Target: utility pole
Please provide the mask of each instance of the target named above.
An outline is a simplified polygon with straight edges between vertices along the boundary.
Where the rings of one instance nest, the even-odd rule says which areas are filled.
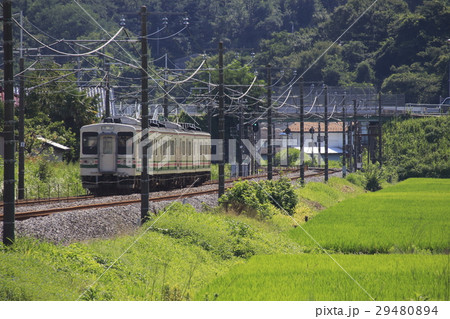
[[[141,225],[146,221],[149,208],[149,186],[148,163],[148,152],[147,154],[148,147],[146,143],[148,142],[148,127],[149,123],[148,104],[148,74],[147,70],[148,66],[148,56],[147,33],[147,10],[146,6],[142,6],[140,11],[141,19],[141,95],[141,122],[142,130],[141,145],[143,145],[142,150],[142,161],[141,184]]]
[[[324,138],[325,148],[325,182],[329,181],[328,180],[328,90],[327,86],[325,86],[324,99],[324,114],[325,134]]]
[[[272,139],[272,110],[271,106],[272,102],[271,99],[272,87],[271,70],[271,66],[269,63],[267,66],[267,121],[267,125],[268,131],[267,129],[268,146],[267,150],[268,154],[267,153],[268,163],[268,173],[267,177],[269,181],[272,179],[273,164]]]
[[[380,90],[379,97],[379,99],[378,116],[379,117],[378,122],[378,141],[379,139],[378,148],[378,159],[380,167],[382,166],[382,106],[381,99],[382,95]]]
[[[300,182],[303,187],[305,181],[304,180],[305,176],[304,175],[304,167],[305,169],[304,162],[304,80],[302,76],[300,79]]]
[[[221,152],[222,150],[222,156],[219,162],[219,180],[218,197],[220,198],[225,192],[225,176],[224,172],[225,158],[225,129],[224,106],[224,83],[223,60],[223,42],[219,42],[219,59],[218,63],[219,71],[219,128],[219,139],[222,143],[222,147]]]
[[[13,49],[13,32],[12,9],[12,1],[8,0],[3,0],[3,44],[4,54],[3,58],[4,68],[4,95],[5,99],[4,116],[4,188],[3,196],[4,206],[3,215],[4,213],[3,227],[3,244],[8,245],[14,244],[15,239],[15,151],[15,143],[14,130],[15,126],[14,115],[14,100]]]
[[[18,185],[18,199],[25,199],[25,185],[24,181],[25,171],[25,163],[24,165],[25,157],[24,127],[25,103],[25,87],[24,64],[24,58],[20,57],[19,63],[20,73],[19,98],[19,159],[18,157],[19,162]]]
[[[357,119],[357,103],[356,98],[354,101],[353,99],[354,105],[354,112],[353,119],[354,123],[353,130],[353,134],[354,154],[354,172],[358,171],[357,170],[358,156],[358,150],[357,131],[357,124],[358,126]]]
[[[342,129],[342,173],[342,177],[345,178],[346,176],[346,158],[347,154],[346,149],[346,135],[345,137],[346,131],[346,115],[345,100],[344,98],[342,109],[343,114]]]

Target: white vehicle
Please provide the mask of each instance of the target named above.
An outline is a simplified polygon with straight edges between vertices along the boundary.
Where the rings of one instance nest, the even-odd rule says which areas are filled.
[[[199,130],[191,124],[178,124],[169,122],[149,121],[149,129],[144,142],[140,142],[142,135],[140,121],[127,117],[115,117],[105,119],[103,123],[88,125],[81,127],[80,159],[81,179],[84,187],[94,194],[128,193],[140,191],[140,184],[142,168],[142,152],[146,149],[148,156],[149,187],[150,191],[190,185],[196,181],[200,184],[210,179],[211,153],[210,155],[211,141],[210,134]]]

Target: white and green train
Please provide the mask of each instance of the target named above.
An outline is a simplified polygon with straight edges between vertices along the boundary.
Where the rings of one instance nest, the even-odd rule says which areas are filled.
[[[145,150],[148,155],[149,191],[188,186],[194,183],[200,184],[210,179],[211,151],[211,138],[209,133],[202,132],[190,124],[180,124],[150,120],[148,132],[142,132],[140,121],[127,117],[115,117],[106,119],[101,123],[81,127],[80,164],[82,182],[84,187],[94,194],[106,194],[140,192],[140,186],[142,167],[142,154]],[[145,139],[141,140],[144,134]]]

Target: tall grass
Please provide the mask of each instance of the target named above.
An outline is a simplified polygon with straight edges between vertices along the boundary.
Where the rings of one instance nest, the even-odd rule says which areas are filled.
[[[49,161],[43,157],[35,157],[33,158],[27,158],[25,162],[25,172],[24,176],[25,190],[24,190],[26,199],[73,196],[86,194],[86,191],[83,189],[80,176],[80,169],[78,163]],[[3,159],[0,159],[0,197],[3,198]],[[18,180],[18,169],[16,166],[16,180]],[[16,182],[16,194],[18,185]]]

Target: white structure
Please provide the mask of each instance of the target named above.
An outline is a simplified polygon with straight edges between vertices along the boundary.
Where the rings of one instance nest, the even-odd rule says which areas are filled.
[[[304,150],[305,154],[312,155],[313,153],[316,158],[319,153],[323,159],[325,152],[325,144],[324,140],[325,130],[324,123],[312,122],[304,122]],[[342,135],[343,133],[342,122],[328,122],[328,152],[330,160],[339,160],[339,157],[343,154]],[[300,149],[300,122],[295,122],[288,127],[291,131],[289,142],[289,147]],[[314,134],[310,133],[311,128],[314,128]],[[320,141],[319,138],[319,123],[320,125]],[[320,149],[318,148],[320,143]]]

